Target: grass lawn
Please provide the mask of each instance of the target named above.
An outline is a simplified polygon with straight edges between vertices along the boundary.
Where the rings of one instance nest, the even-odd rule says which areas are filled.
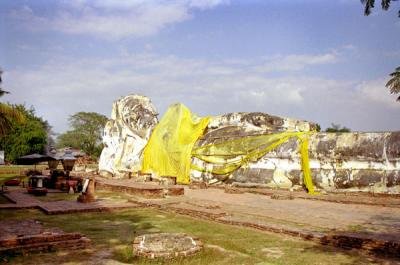
[[[26,176],[21,176],[13,174],[0,174],[0,187],[8,180],[15,179],[15,178],[19,179],[24,182],[26,186],[28,182],[28,177]],[[20,185],[22,185],[21,183]]]
[[[47,193],[47,195],[45,196],[35,196],[35,199],[37,199],[41,201],[49,202],[60,201],[76,201],[78,196],[78,194],[71,194],[64,192],[62,193]]]
[[[135,264],[308,264],[371,264],[370,260],[356,252],[342,251],[338,249],[323,246],[291,237],[268,233],[195,219],[151,209],[136,209],[107,213],[88,213],[57,215],[46,215],[36,210],[0,210],[0,220],[11,219],[35,219],[41,221],[45,226],[62,228],[66,232],[81,232],[92,240],[92,250],[62,251],[50,253],[30,254],[23,256],[7,258],[11,264],[96,264],[110,262],[116,262]],[[149,261],[142,258],[133,257],[131,243],[135,236],[145,233],[153,233],[156,232],[182,232],[199,237],[205,245],[205,250],[191,257],[164,261],[158,260]]]
[[[22,172],[25,170],[34,169],[34,166],[14,165],[1,165],[0,168],[0,187],[6,181],[11,179],[18,178],[26,182],[27,181],[27,177],[22,175]],[[36,169],[40,171],[41,170],[46,168],[46,166],[44,165],[37,165]]]
[[[21,178],[23,177],[15,174],[0,174],[0,186],[4,184],[5,181],[16,178]]]
[[[0,165],[0,175],[7,173],[20,174],[21,171],[29,169],[34,170],[35,168],[35,166],[33,165]],[[37,170],[39,171],[47,168],[48,166],[45,164],[38,164],[40,165],[36,165],[36,171]]]

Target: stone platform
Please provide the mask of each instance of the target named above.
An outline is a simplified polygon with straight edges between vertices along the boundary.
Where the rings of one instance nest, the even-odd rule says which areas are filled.
[[[114,202],[103,200],[98,200],[94,202],[88,203],[81,203],[74,201],[64,201],[44,202],[37,199],[34,196],[27,194],[25,189],[15,189],[1,195],[5,197],[13,203],[7,204],[0,204],[0,209],[16,209],[33,208],[38,209],[49,215],[54,214],[64,214],[82,212],[100,212],[117,210],[129,208],[134,208],[138,207],[138,204],[131,202]]]
[[[198,252],[203,248],[203,244],[198,238],[194,237],[181,233],[156,233],[154,234],[147,234],[139,236],[134,239],[133,248],[133,254],[137,256],[141,256],[152,259],[157,258],[162,258],[166,259],[192,255]]]
[[[135,182],[128,179],[117,179],[113,180],[100,177],[96,175],[96,189],[105,190],[115,192],[120,192],[143,197],[150,198],[163,198],[167,196],[178,196],[184,194],[184,186],[178,185],[161,185],[157,183],[146,182],[142,183]]]

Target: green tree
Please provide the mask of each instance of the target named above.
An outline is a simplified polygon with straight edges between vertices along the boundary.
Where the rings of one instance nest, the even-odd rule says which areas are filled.
[[[391,78],[387,83],[386,86],[390,91],[391,94],[400,94],[400,71],[400,67],[397,67],[394,72],[390,74]],[[364,15],[368,16],[369,15],[371,14],[371,9],[373,9],[375,5],[375,0],[361,0],[361,2],[364,6]],[[390,6],[391,2],[397,1],[399,0],[381,0],[381,6],[383,10],[388,10]],[[396,101],[400,101],[400,95],[399,95]],[[400,17],[400,9],[398,12],[398,16]]]
[[[326,132],[350,132],[352,131],[348,128],[343,126],[343,127],[339,124],[337,124],[331,123],[331,127],[328,127],[326,130]]]
[[[368,16],[369,15],[371,14],[371,10],[375,7],[375,0],[361,0],[361,2],[364,6],[364,15]],[[391,2],[397,1],[399,0],[381,0],[381,6],[384,11],[388,10],[391,4]],[[398,15],[400,18],[400,11],[399,9]]]
[[[0,148],[5,151],[6,161],[14,162],[21,156],[33,153],[44,153],[46,148],[48,135],[47,133],[50,129],[48,122],[39,117],[36,116],[34,108],[27,109],[24,105],[14,105],[10,107],[19,112],[24,118],[25,122],[21,123],[17,120],[13,119],[9,119],[10,125],[11,126],[7,134],[0,137]]]
[[[11,130],[13,122],[14,123],[22,123],[25,121],[24,116],[22,113],[8,104],[2,103],[0,103],[0,137],[4,136]],[[1,76],[3,72],[0,68],[0,98],[4,95],[9,93],[8,91],[4,91],[1,86],[2,81],[2,77]]]
[[[397,96],[397,101],[400,101],[400,67],[397,67],[395,71],[394,72],[390,74],[391,78],[387,83],[386,86],[390,91],[391,94],[399,94],[398,98]]]
[[[72,129],[58,136],[57,141],[57,147],[70,147],[80,149],[89,155],[96,157],[100,157],[99,156],[103,147],[102,144],[102,134],[104,126],[107,121],[107,117],[103,115],[93,112],[79,112],[69,117],[70,125]]]

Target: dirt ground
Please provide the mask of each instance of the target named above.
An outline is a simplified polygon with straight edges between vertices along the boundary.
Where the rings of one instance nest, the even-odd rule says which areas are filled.
[[[266,218],[277,221],[287,222],[302,226],[320,228],[326,230],[334,229],[339,230],[352,230],[356,229],[370,231],[369,232],[390,234],[396,236],[400,239],[400,208],[357,204],[346,204],[314,200],[297,199],[289,200],[278,200],[272,199],[268,196],[248,193],[238,194],[225,193],[222,189],[197,189],[199,190],[186,189],[182,200],[193,203],[195,202],[202,203],[208,202],[223,209],[232,214],[240,214],[262,218]],[[391,200],[400,200],[396,197]]]

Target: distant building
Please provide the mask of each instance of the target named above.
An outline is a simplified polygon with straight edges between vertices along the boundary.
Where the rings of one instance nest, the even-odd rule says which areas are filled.
[[[65,155],[67,152],[71,154],[75,157],[78,158],[78,157],[82,157],[86,156],[86,153],[81,150],[69,147],[64,147],[66,148],[57,149],[56,151],[56,155],[57,157],[61,157]]]

